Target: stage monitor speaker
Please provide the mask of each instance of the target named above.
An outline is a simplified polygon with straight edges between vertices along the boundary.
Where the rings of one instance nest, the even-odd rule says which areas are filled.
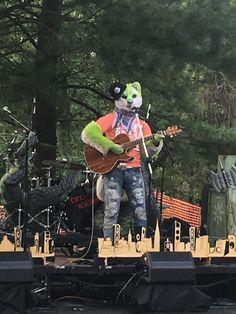
[[[141,259],[137,265],[137,269],[141,274],[142,278],[149,282],[171,282],[193,283],[195,279],[195,266],[193,258],[191,252],[146,252],[141,258]]]
[[[27,252],[0,252],[0,283],[17,282],[24,282],[24,283],[33,281],[33,262],[32,258],[31,253]]]

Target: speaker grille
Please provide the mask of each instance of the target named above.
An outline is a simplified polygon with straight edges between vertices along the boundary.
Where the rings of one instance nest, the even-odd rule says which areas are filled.
[[[0,252],[0,282],[32,282],[33,280],[33,263],[31,254],[28,252]]]

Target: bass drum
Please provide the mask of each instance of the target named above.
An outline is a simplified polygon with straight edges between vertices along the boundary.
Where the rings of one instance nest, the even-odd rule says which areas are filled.
[[[68,196],[68,198],[65,204],[65,211],[67,219],[66,225],[67,225],[70,231],[85,233],[90,233],[92,224],[92,202],[94,205],[94,214],[101,206],[101,201],[97,198],[96,194],[96,190],[94,187],[93,191],[94,195],[92,195],[92,188],[90,183],[87,183],[82,186],[76,187]]]

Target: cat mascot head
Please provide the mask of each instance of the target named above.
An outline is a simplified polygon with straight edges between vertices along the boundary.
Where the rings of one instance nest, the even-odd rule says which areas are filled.
[[[115,101],[115,107],[119,110],[124,110],[130,112],[135,111],[141,107],[142,103],[141,86],[139,82],[136,82],[125,84],[119,82],[117,83],[113,83],[110,88],[109,91],[111,95]]]

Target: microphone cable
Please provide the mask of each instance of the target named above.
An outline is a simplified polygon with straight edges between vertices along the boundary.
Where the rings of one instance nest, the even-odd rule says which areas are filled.
[[[91,202],[91,231],[89,244],[87,248],[85,253],[80,257],[76,259],[76,261],[80,261],[84,259],[84,258],[89,252],[91,248],[94,234],[95,224],[95,204],[94,206],[95,200],[95,187],[94,182],[95,184],[95,177],[96,175],[95,172],[92,178],[92,187],[91,191],[92,195]]]

